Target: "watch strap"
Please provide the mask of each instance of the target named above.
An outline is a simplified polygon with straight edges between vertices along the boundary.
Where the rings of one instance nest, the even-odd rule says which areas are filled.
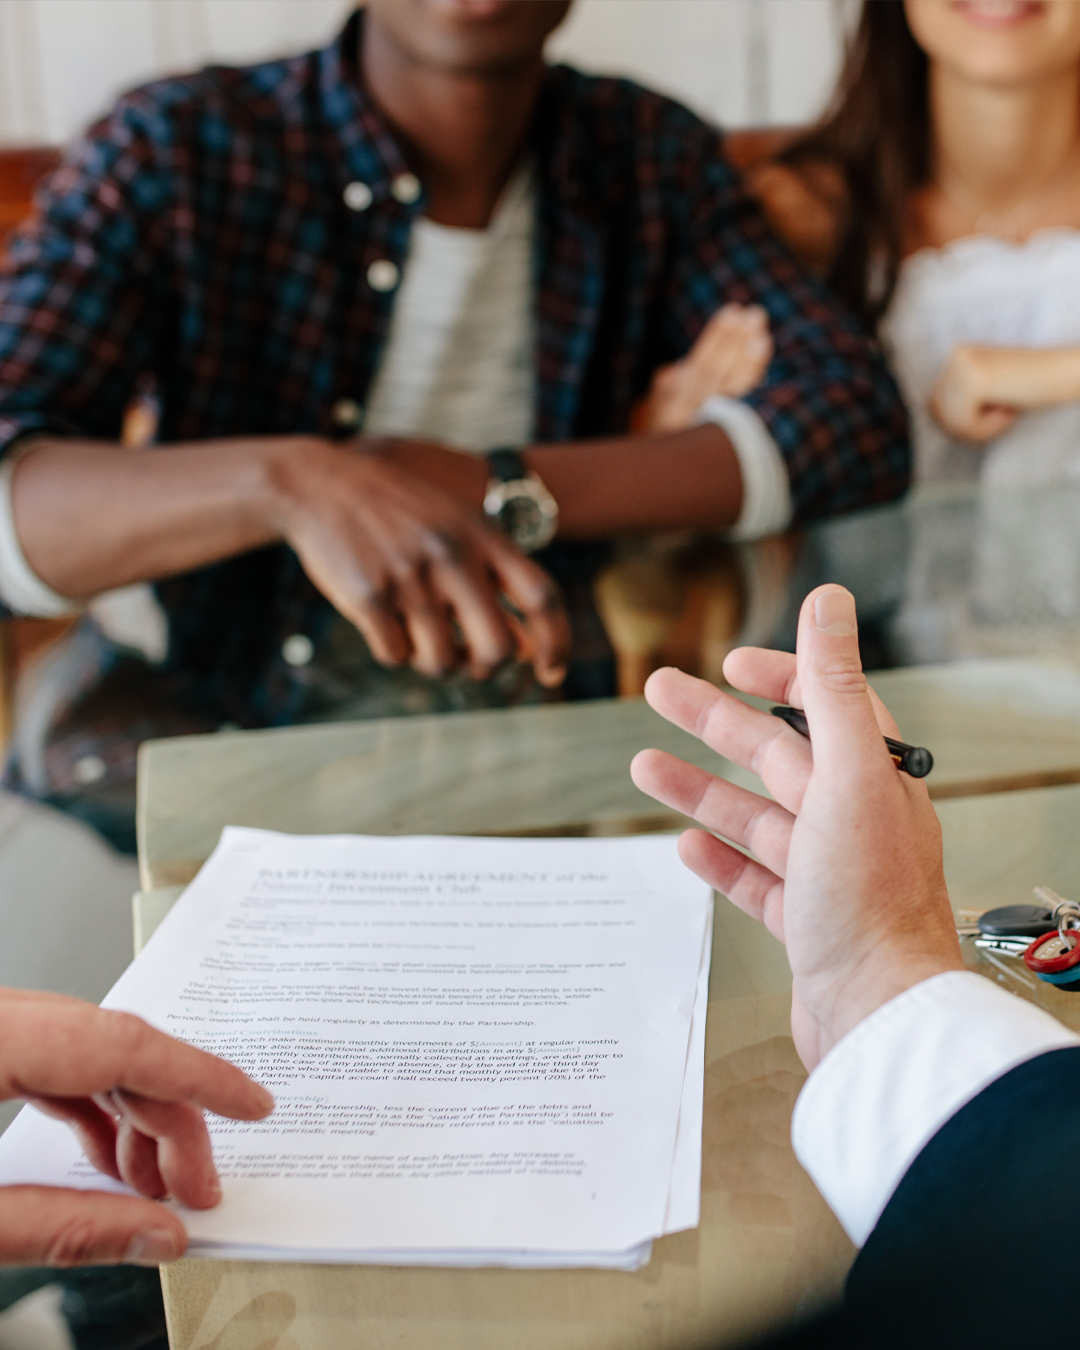
[[[487,458],[491,475],[497,482],[513,482],[528,478],[528,471],[522,455],[514,447],[500,447],[487,452]]]

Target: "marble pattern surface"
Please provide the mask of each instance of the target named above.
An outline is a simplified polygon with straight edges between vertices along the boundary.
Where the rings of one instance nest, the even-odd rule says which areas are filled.
[[[629,761],[640,748],[657,746],[757,790],[758,779],[660,718],[641,700],[608,701],[187,737],[147,743],[139,755],[139,856],[143,889],[187,882],[213,849],[224,823],[254,825],[296,832],[439,833],[563,833],[677,828],[683,820],[640,793],[629,780]],[[927,783],[936,798],[1080,780],[1080,671],[1069,664],[1010,658],[884,672],[870,677],[910,743],[931,747],[936,765]]]

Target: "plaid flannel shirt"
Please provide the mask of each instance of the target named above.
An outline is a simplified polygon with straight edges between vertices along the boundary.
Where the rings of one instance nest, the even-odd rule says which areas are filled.
[[[324,50],[246,68],[213,68],[129,92],[70,152],[39,193],[35,218],[12,240],[0,279],[0,451],[32,431],[116,440],[131,393],[149,371],[161,402],[159,454],[173,442],[244,435],[336,434],[348,400],[362,407],[386,338],[395,296],[368,281],[372,263],[405,264],[411,226],[426,200],[398,201],[393,184],[409,167],[357,75],[361,15],[354,14],[338,39]],[[877,346],[782,246],[722,155],[719,136],[684,107],[624,80],[590,77],[561,65],[547,72],[530,137],[540,184],[535,289],[537,313],[537,437],[546,442],[623,432],[657,365],[684,355],[713,311],[729,300],[766,308],[776,349],[765,381],[745,400],[760,414],[787,461],[796,521],[886,501],[906,489],[910,466],[904,409]],[[275,546],[157,584],[170,624],[169,668],[202,681],[221,715],[246,726],[286,721],[303,714],[303,677],[281,657],[289,634],[326,635],[332,615],[287,548]],[[598,550],[561,547],[546,556],[578,607],[588,607],[587,577]]]

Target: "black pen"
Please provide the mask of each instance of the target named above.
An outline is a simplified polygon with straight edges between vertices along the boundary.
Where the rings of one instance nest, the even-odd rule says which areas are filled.
[[[929,750],[921,747],[911,746],[888,737],[884,737],[887,748],[896,762],[899,769],[916,778],[922,778],[929,774],[933,766],[933,757]],[[771,713],[784,721],[801,735],[809,739],[809,730],[805,714],[800,710],[791,707],[778,705],[771,708]]]

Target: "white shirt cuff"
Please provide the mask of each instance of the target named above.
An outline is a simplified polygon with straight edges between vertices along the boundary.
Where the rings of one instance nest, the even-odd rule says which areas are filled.
[[[739,461],[743,486],[743,498],[739,518],[728,532],[729,537],[738,540],[749,540],[782,533],[791,522],[792,508],[789,477],[783,456],[759,414],[747,404],[737,399],[716,395],[706,400],[699,409],[696,420],[698,425],[708,422],[718,425],[727,433]]]
[[[798,1158],[857,1246],[865,1242],[908,1168],[927,1143],[952,1116],[990,1084],[1020,1064],[1050,1050],[1080,1045],[1080,1038],[1047,1013],[970,971],[953,971],[925,980],[883,1005],[845,1036],[812,1072],[797,1101],[792,1122],[792,1142]]]
[[[57,617],[77,612],[81,607],[79,602],[60,595],[42,582],[32,570],[24,555],[16,532],[12,504],[12,479],[14,468],[20,457],[17,447],[0,462],[0,600],[16,614],[37,617]]]

